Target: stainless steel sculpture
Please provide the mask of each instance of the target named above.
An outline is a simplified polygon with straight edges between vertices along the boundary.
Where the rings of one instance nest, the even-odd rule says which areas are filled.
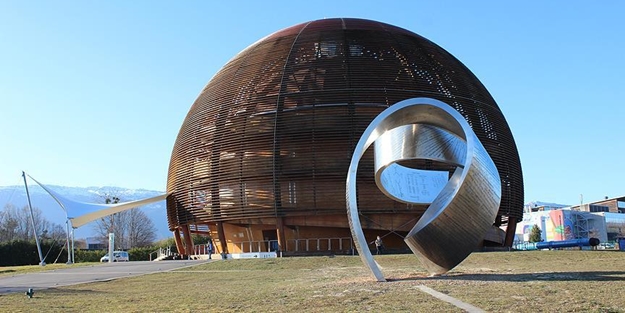
[[[489,155],[463,116],[450,106],[441,101],[429,98],[413,98],[396,103],[378,115],[365,130],[354,150],[347,176],[346,187],[346,200],[349,222],[354,241],[363,262],[371,271],[378,281],[386,281],[367,246],[359,218],[356,190],[356,175],[359,162],[368,147],[375,143],[375,177],[377,186],[386,195],[398,201],[413,204],[429,204],[428,208],[404,240],[432,275],[445,273],[463,261],[477,246],[493,223],[501,201],[501,182],[497,169]],[[425,160],[429,163],[428,169],[440,170],[429,173],[420,168]]]

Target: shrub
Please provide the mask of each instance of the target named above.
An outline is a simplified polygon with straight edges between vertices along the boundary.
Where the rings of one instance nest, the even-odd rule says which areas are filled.
[[[75,263],[88,262],[99,262],[101,257],[102,257],[108,252],[104,250],[75,250],[74,255],[75,259]]]
[[[133,248],[128,251],[129,252],[129,256],[131,261],[146,261],[150,260],[150,253],[154,252],[154,251],[158,250],[158,247],[150,246],[146,247],[143,247]]]

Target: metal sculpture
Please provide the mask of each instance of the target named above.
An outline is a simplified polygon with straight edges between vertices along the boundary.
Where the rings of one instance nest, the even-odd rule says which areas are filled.
[[[354,150],[346,179],[346,202],[351,232],[363,263],[369,268],[378,281],[386,280],[368,248],[360,222],[358,208],[356,181],[358,165],[367,148],[374,144],[376,184],[384,194],[398,201],[411,204],[431,204],[404,240],[413,252],[417,255],[427,270],[433,275],[445,273],[460,263],[475,249],[493,223],[498,210],[501,198],[500,178],[496,167],[489,155],[463,116],[444,102],[429,98],[414,98],[399,102],[379,114],[365,130]],[[440,175],[435,175],[429,183],[418,169],[419,160],[427,160],[436,164],[431,167],[443,170],[450,169],[451,177],[441,184]],[[404,178],[401,184],[393,180],[398,177]],[[431,197],[433,191],[439,193]]]

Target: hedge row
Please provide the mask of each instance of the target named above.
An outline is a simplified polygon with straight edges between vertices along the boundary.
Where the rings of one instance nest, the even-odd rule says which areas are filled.
[[[0,242],[0,266],[38,265],[40,262],[38,251],[35,241],[15,240],[7,242]],[[46,264],[59,263],[66,263],[68,259],[67,256],[67,251],[63,245],[54,241],[49,240],[41,242],[42,255]],[[150,254],[160,248],[165,248],[170,247],[176,252],[175,242],[173,238],[169,238],[157,243],[153,246],[134,248],[128,250],[131,261],[145,261],[150,260]],[[85,262],[99,262],[101,257],[109,251],[105,250],[75,250],[74,257],[76,263]],[[198,236],[193,236],[194,244],[201,244],[205,243],[210,239]]]
[[[15,241],[4,242],[0,243],[0,266],[38,265],[40,262],[38,251],[35,241],[13,240]],[[41,248],[45,263],[67,263],[67,254],[65,249],[59,244],[53,241],[43,241],[41,244]]]

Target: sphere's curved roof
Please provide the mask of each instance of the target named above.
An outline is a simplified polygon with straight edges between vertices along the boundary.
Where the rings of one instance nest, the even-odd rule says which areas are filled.
[[[502,201],[498,216],[521,218],[523,205],[523,185],[521,167],[515,143],[505,118],[490,94],[470,70],[449,53],[429,40],[402,28],[370,20],[346,18],[332,18],[302,23],[276,32],[256,42],[239,53],[222,68],[204,88],[190,110],[182,126],[173,150],[170,164],[167,190],[173,193],[167,203],[170,227],[190,223],[234,220],[293,215],[345,214],[344,187],[346,173],[353,148],[362,132],[373,118],[388,106],[405,99],[416,97],[431,97],[449,104],[465,117],[497,166],[502,182]],[[359,184],[363,212],[390,213],[404,206],[385,198],[374,186],[371,171],[373,165],[365,160]]]

